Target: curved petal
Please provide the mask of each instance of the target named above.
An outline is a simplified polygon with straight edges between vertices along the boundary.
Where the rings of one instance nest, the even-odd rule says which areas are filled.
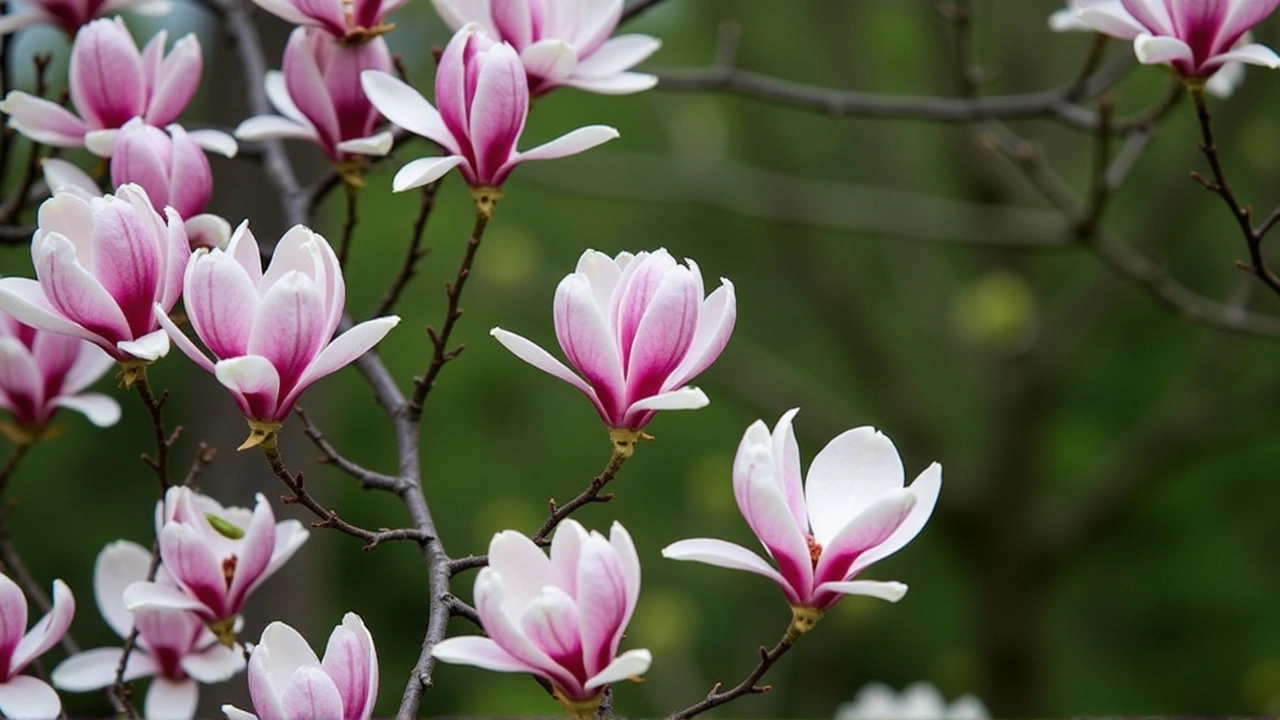
[[[250,354],[250,338],[260,306],[257,289],[250,275],[230,254],[223,252],[198,252],[188,264],[184,280],[185,296],[184,303],[192,328],[216,358],[224,359]]]
[[[223,131],[210,129],[187,130],[188,137],[198,146],[208,152],[220,155],[227,158],[234,158],[238,153],[238,144],[233,136]]]
[[[1087,27],[1091,27],[1098,32],[1125,40],[1132,40],[1140,34],[1147,32],[1147,28],[1137,21],[1117,2],[1114,6],[1109,3],[1105,3],[1073,11],[1067,10],[1079,23]],[[1055,30],[1065,26],[1061,20]]]
[[[577,575],[577,600],[581,618],[580,623],[582,651],[587,677],[593,676],[600,672],[612,662],[627,619],[629,595],[628,577],[613,546],[600,535],[592,534],[582,545]]]
[[[45,682],[37,678],[25,675],[17,675],[0,684],[0,713],[11,720],[45,720],[59,716],[62,708],[60,699],[54,690]]]
[[[606,95],[618,95],[633,94],[651,89],[657,85],[659,79],[656,75],[633,72],[623,72],[611,76],[600,78],[579,78],[573,75],[565,80],[564,85],[586,91]]]
[[[157,126],[164,126],[174,121],[189,104],[199,86],[203,65],[203,59],[200,44],[194,33],[189,33],[177,41],[161,63],[147,106],[146,115],[147,122]]]
[[[156,305],[154,309],[156,319],[163,329],[178,348],[201,368],[210,373],[215,373],[214,363],[178,328],[163,310],[162,306]]]
[[[123,648],[115,647],[103,647],[79,653],[68,658],[53,669],[51,680],[55,687],[62,690],[74,692],[85,692],[110,686],[115,682],[117,671]],[[123,679],[129,681],[154,674],[158,669],[153,659],[143,651],[136,649],[131,655]]]
[[[0,574],[0,656],[4,657],[6,661],[0,661],[0,677],[11,674],[10,668],[15,667],[9,660],[25,632],[28,620],[28,610],[25,596],[17,584],[6,575]]]
[[[89,393],[73,396],[62,396],[54,399],[53,404],[83,414],[92,424],[98,427],[110,427],[116,424],[121,416],[121,407],[115,399],[107,395],[96,393]]]
[[[545,586],[566,587],[566,583],[547,555],[526,536],[519,532],[509,530],[496,533],[489,545],[489,566],[502,577],[503,596],[507,602],[503,606],[509,610],[519,608],[539,596]],[[509,613],[509,617],[515,618],[516,613]]]
[[[605,685],[640,676],[648,670],[652,660],[651,653],[644,649],[637,649],[628,651],[620,655],[604,669],[587,681],[584,686],[588,691]]]
[[[1254,43],[1235,48],[1227,52],[1216,55],[1213,59],[1215,65],[1223,65],[1234,62],[1256,65],[1274,69],[1280,67],[1280,56],[1273,50],[1265,45]]]
[[[258,716],[252,713],[247,712],[229,704],[224,704],[220,708],[228,720],[260,720]]]
[[[68,319],[50,304],[38,282],[28,278],[9,277],[0,279],[0,309],[9,314],[19,321],[37,329],[71,336],[90,341],[102,346],[106,344],[102,338]]]
[[[85,200],[102,195],[102,191],[92,177],[72,163],[56,158],[46,158],[41,163],[42,174],[52,193],[67,192],[73,192]]]
[[[1173,37],[1163,36],[1153,36],[1145,33],[1137,36],[1134,40],[1134,49],[1138,61],[1144,64],[1164,64],[1176,62],[1194,63],[1193,51],[1186,43]]]
[[[286,718],[330,718],[337,719],[343,717],[342,699],[337,688],[327,674],[321,668],[304,666],[298,668],[290,679],[281,699],[281,703]]]
[[[181,659],[181,666],[183,671],[200,683],[212,684],[224,681],[229,679],[245,668],[245,661],[241,647],[230,648],[220,643],[215,643],[204,650],[188,654]]]
[[[0,105],[0,111],[10,116],[9,125],[25,136],[36,142],[56,147],[79,147],[83,145],[87,127],[83,121],[56,103],[18,91],[10,91]]]
[[[259,7],[293,25],[308,25],[313,23],[311,18],[297,9],[293,3],[288,0],[253,0]]]
[[[638,34],[629,34],[614,37],[608,40],[589,56],[582,59],[573,75],[582,79],[605,79],[627,70],[646,59],[660,48],[662,43],[659,39],[650,36]]]
[[[703,391],[694,387],[685,387],[662,393],[645,398],[630,405],[627,411],[628,416],[641,412],[650,412],[664,410],[676,410],[699,409],[705,407],[709,404],[709,400]]]
[[[810,548],[803,525],[798,527],[777,477],[780,470],[773,459],[767,433],[765,444],[749,450],[744,461],[740,456],[734,467],[734,495],[744,517],[754,533],[773,558],[781,575],[789,582],[800,597],[808,597],[812,590],[814,575]]]
[[[861,555],[849,570],[849,574],[856,574],[866,567],[898,551],[918,535],[929,518],[935,506],[939,495],[942,476],[941,466],[935,462],[919,475],[908,489],[916,498],[916,502],[908,515],[890,537]]]
[[[125,316],[114,299],[94,276],[80,264],[75,247],[66,237],[56,233],[47,236],[36,251],[35,266],[40,285],[50,303],[62,315],[92,333],[113,342],[134,337]],[[16,311],[14,316],[23,319]]]
[[[538,667],[524,663],[511,655],[488,637],[464,636],[447,638],[433,646],[432,654],[437,660],[453,664],[466,664],[497,672],[522,672],[541,673]]]
[[[465,158],[459,155],[451,155],[440,157],[430,157],[422,158],[412,161],[401,168],[393,178],[393,192],[401,192],[428,184],[444,176],[449,170],[466,162]]]
[[[727,344],[736,323],[736,299],[735,288],[729,280],[721,278],[721,285],[703,300],[699,312],[697,326],[694,337],[682,362],[670,375],[663,389],[672,389],[686,384],[707,369],[720,355]]]
[[[260,493],[255,496],[255,506],[244,535],[238,545],[237,563],[228,590],[228,599],[233,611],[238,611],[247,595],[267,578],[266,570],[270,567],[274,555],[277,529],[273,511],[265,496]]]
[[[166,355],[170,347],[168,335],[164,330],[160,329],[147,334],[133,341],[121,341],[117,343],[117,349],[123,354],[147,361],[154,361]]]
[[[618,137],[618,131],[613,127],[601,125],[593,125],[576,129],[549,142],[518,154],[513,160],[512,164],[526,161],[556,159],[580,153]]]
[[[701,285],[687,268],[677,267],[664,274],[652,294],[645,298],[643,310],[629,344],[624,333],[622,341],[626,358],[627,397],[629,401],[636,401],[660,392],[664,387],[669,375],[680,365],[693,340],[701,302]]]
[[[276,538],[271,560],[263,574],[263,578],[270,577],[289,559],[296,553],[309,537],[309,532],[299,521],[291,519],[276,523]]]
[[[58,643],[69,629],[76,607],[74,598],[70,590],[62,580],[53,580],[53,604],[51,609],[21,640],[14,651],[10,664],[10,672],[18,672],[28,664]]]
[[[871,427],[865,426],[847,431],[833,439],[815,457],[809,469],[806,486],[806,501],[812,532],[817,542],[825,546],[856,516],[886,493],[903,488],[904,470],[898,454],[891,440]]]
[[[194,718],[198,701],[199,686],[194,679],[172,680],[158,675],[152,681],[146,695],[144,707],[145,717],[149,720],[190,720]]]
[[[215,556],[212,547],[191,525],[178,522],[169,522],[161,531],[159,541],[162,560],[166,568],[187,594],[203,605],[202,616],[211,616],[216,620],[235,614],[228,601],[228,591],[222,557]],[[125,590],[126,608],[138,609],[131,600],[141,584],[136,582]]]
[[[572,46],[560,39],[544,39],[523,48],[520,53],[520,58],[528,75],[552,83],[558,83],[573,74],[578,65],[578,55]]]
[[[319,353],[302,374],[294,389],[282,404],[290,405],[307,386],[353,362],[370,350],[386,336],[400,321],[399,316],[388,316],[365,321],[353,327],[334,339]]]
[[[791,603],[796,604],[802,600],[788,582],[771,566],[755,553],[741,546],[718,539],[687,539],[672,544],[661,550],[664,558],[683,561],[694,561],[729,569],[742,570],[761,575],[773,581],[781,587]]]
[[[372,714],[378,691],[378,667],[376,650],[371,636],[362,619],[354,613],[349,612],[344,615],[342,624],[331,633],[321,664],[326,674],[332,679],[340,694],[344,710],[344,720],[367,720]]]
[[[815,570],[815,583],[844,581],[851,577],[849,570],[854,562],[864,553],[886,541],[905,521],[917,501],[916,496],[904,488],[884,495],[854,518],[823,548]]]
[[[574,273],[564,278],[557,288],[553,305],[556,334],[560,345],[571,363],[585,378],[595,390],[604,414],[609,422],[620,423],[626,391],[622,362],[616,337],[596,299],[595,293],[588,279],[580,273]]]
[[[387,155],[394,145],[394,134],[388,131],[384,131],[370,136],[345,140],[336,145],[336,149],[340,152],[379,157]]]
[[[277,404],[280,388],[280,378],[275,368],[269,360],[260,356],[250,355],[217,361],[214,367],[215,378],[232,392],[245,414],[254,419],[263,420],[275,420],[279,409]]]
[[[494,327],[489,333],[518,358],[540,370],[571,384],[587,395],[598,407],[599,403],[594,390],[570,369],[539,346],[523,337],[502,329]]]
[[[145,582],[150,571],[151,557],[150,551],[131,541],[119,540],[107,545],[96,557],[94,572],[94,596],[101,615],[108,625],[122,638],[127,638],[134,627],[133,614],[126,608],[123,595],[126,588],[136,582]]]
[[[132,611],[153,609],[160,610],[181,610],[200,611],[205,609],[205,605],[198,600],[175,587],[145,581],[131,584],[124,591],[123,598],[126,608]]]
[[[384,117],[396,125],[438,143],[454,154],[459,154],[460,146],[446,127],[437,109],[414,89],[388,73],[374,70],[366,70],[361,75],[361,84],[370,101]]]
[[[534,644],[529,639],[515,624],[504,608],[507,603],[505,584],[501,574],[491,567],[481,569],[477,576],[475,590],[476,607],[486,632],[503,650],[529,667],[530,671],[545,677],[565,690],[576,689],[579,685],[579,681]]]
[[[846,595],[862,595],[896,603],[904,597],[908,588],[905,584],[898,582],[889,582],[862,580],[857,581],[837,582],[824,583],[817,588],[817,593],[832,593]]]

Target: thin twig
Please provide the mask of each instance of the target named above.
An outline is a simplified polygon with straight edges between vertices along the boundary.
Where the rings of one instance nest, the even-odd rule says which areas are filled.
[[[364,550],[368,551],[384,542],[396,540],[411,540],[422,544],[431,538],[416,528],[368,530],[352,524],[340,518],[337,512],[322,505],[306,488],[302,473],[293,474],[288,470],[280,453],[277,440],[273,435],[261,445],[266,459],[274,474],[283,481],[293,494],[281,497],[284,504],[299,504],[312,512],[320,519],[312,523],[312,528],[321,528],[328,527],[365,541]]]
[[[4,205],[0,210],[0,224],[7,225],[13,224],[28,204],[28,197],[32,187],[40,175],[40,160],[42,145],[32,139],[21,179],[11,196],[7,198]],[[34,56],[33,61],[35,66],[36,82],[36,96],[43,97],[46,91],[45,82],[45,73],[52,59],[52,53],[41,53]]]
[[[160,493],[162,499],[172,483],[169,468],[169,454],[182,430],[182,426],[176,426],[172,433],[167,432],[164,425],[163,408],[169,396],[168,389],[156,395],[151,387],[145,365],[136,375],[134,384],[150,418],[153,437],[156,449],[154,457],[144,453],[141,458],[157,477]]]
[[[337,255],[340,267],[346,269],[350,249],[358,219],[357,213],[359,188],[354,182],[344,181],[346,204],[346,213],[341,242]]]
[[[304,432],[323,454],[320,462],[333,465],[345,473],[360,481],[363,489],[376,489],[389,491],[399,495],[407,489],[407,485],[398,478],[386,475],[364,467],[344,457],[327,441],[322,432],[311,420],[300,406],[294,411],[302,421]]]
[[[767,649],[763,646],[759,647],[760,660],[756,667],[739,683],[727,691],[720,692],[721,684],[717,683],[703,700],[682,710],[673,712],[668,716],[668,720],[686,720],[743,696],[768,692],[772,688],[767,685],[757,685],[759,681],[778,660],[784,654],[794,645],[794,641],[785,636],[772,648]]]
[[[421,190],[422,197],[419,212],[413,224],[410,241],[404,260],[396,277],[373,313],[371,317],[379,317],[387,315],[393,310],[401,295],[415,274],[417,262],[429,254],[430,249],[421,246],[428,219],[432,212],[440,180],[424,186]]]

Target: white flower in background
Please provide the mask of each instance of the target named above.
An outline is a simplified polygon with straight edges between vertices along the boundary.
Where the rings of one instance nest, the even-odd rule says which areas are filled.
[[[937,688],[927,682],[918,682],[909,686],[900,694],[884,683],[871,683],[861,688],[853,701],[842,704],[836,709],[835,720],[988,720],[989,714],[983,702],[972,695],[965,695],[949,704]]]

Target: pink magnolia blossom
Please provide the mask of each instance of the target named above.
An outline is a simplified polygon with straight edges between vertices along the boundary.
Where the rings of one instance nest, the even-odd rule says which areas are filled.
[[[576,270],[560,282],[554,299],[554,323],[560,346],[578,375],[533,342],[497,327],[490,333],[520,359],[575,386],[588,396],[609,428],[639,430],[660,410],[695,409],[709,404],[705,393],[686,384],[710,366],[721,353],[731,335],[737,315],[733,283],[722,278],[720,287],[704,298],[703,280],[698,265],[689,259],[687,267],[677,263],[663,248],[655,252],[623,253],[614,258],[590,249],[580,257]]]
[[[67,161],[55,158],[46,158],[41,165],[45,182],[52,194],[70,193],[86,201],[103,196],[103,192],[94,179],[78,167]],[[184,225],[191,247],[225,247],[231,234],[230,224],[223,217],[210,213],[200,213],[184,217]],[[180,180],[189,175],[180,165],[171,176]],[[186,193],[184,189],[174,187],[173,191],[181,195]],[[156,129],[144,124],[140,127]],[[170,129],[179,127],[171,124]]]
[[[0,278],[0,308],[32,327],[93,341],[122,363],[135,360],[153,361],[168,353],[169,338],[154,317],[153,306],[172,308],[182,291],[182,272],[191,253],[182,219],[172,208],[166,208],[167,223],[156,213],[145,191],[135,184],[122,185],[115,194],[86,200],[72,193],[58,193],[41,205],[31,248],[37,280],[22,278]]]
[[[202,74],[201,46],[194,33],[185,36],[165,55],[166,31],[159,31],[140,52],[122,19],[95,19],[78,32],[72,47],[69,71],[70,98],[78,116],[54,102],[12,90],[0,104],[0,111],[10,115],[9,126],[37,142],[59,147],[86,147],[97,155],[111,157],[117,130],[134,117],[141,117],[150,125],[162,127],[173,122],[194,96]],[[202,147],[224,154],[234,154],[234,141],[224,134],[213,130],[190,134]]]
[[[114,425],[121,416],[120,406],[112,397],[97,393],[81,392],[96,381],[115,364],[112,358],[91,342],[68,336],[37,330],[19,322],[7,313],[0,311],[0,406],[9,411],[19,425],[29,434],[37,434],[60,407],[84,414],[95,426],[104,427]]]
[[[628,94],[650,89],[657,83],[657,76],[628,71],[635,65],[645,60],[660,47],[661,41],[648,35],[632,34],[609,38],[619,23],[624,6],[623,0],[432,0],[437,11],[448,26],[455,30],[470,22],[476,23],[495,38],[511,44],[518,53],[528,76],[531,92],[538,96],[562,85],[605,94]]]
[[[400,321],[395,315],[362,322],[334,339],[344,309],[345,283],[335,254],[323,237],[300,225],[289,230],[276,246],[270,267],[263,272],[258,244],[245,222],[235,231],[225,250],[198,250],[187,267],[185,306],[193,330],[213,355],[212,361],[157,306],[155,315],[181,350],[229,389],[247,419],[273,423],[284,420],[301,393],[311,384],[350,363],[373,347]]]
[[[134,182],[145,190],[157,212],[163,212],[165,206],[173,207],[184,220],[195,216],[204,210],[212,194],[212,172],[204,152],[181,126],[172,123],[164,130],[148,124],[140,118],[134,118],[125,124],[117,136],[110,165],[112,184],[117,187]]]
[[[32,0],[23,11],[11,12],[0,18],[0,35],[11,33],[33,24],[44,23],[58,26],[69,35],[73,35],[84,25],[102,15],[128,9],[149,15],[162,15],[171,11],[171,4],[165,0]]]
[[[281,622],[273,622],[266,627],[250,658],[248,674],[250,696],[257,716],[230,705],[221,708],[230,720],[370,720],[377,697],[379,678],[376,650],[371,635],[358,615],[348,612],[331,634],[323,658],[318,658],[306,641],[295,629]]]
[[[385,16],[407,3],[409,0],[253,0],[260,7],[291,24],[320,28],[333,37],[354,44],[371,40],[390,30],[392,26],[385,24]]]
[[[549,557],[527,537],[513,530],[496,534],[489,546],[489,566],[481,570],[475,582],[476,608],[488,637],[469,636],[444,639],[433,648],[433,656],[444,662],[473,665],[500,672],[528,672],[549,680],[566,706],[579,710],[597,703],[604,686],[645,673],[652,660],[648,650],[630,650],[618,656],[618,647],[637,603],[641,576],[639,560],[629,533],[615,521],[607,539],[597,531],[589,533],[571,518],[560,525],[553,538]]]
[[[189,720],[195,716],[200,683],[210,684],[225,681],[245,667],[241,649],[223,646],[195,613],[178,610],[139,610],[132,613],[124,606],[123,591],[132,583],[145,581],[150,571],[151,553],[135,542],[117,541],[106,546],[97,556],[94,575],[95,598],[103,619],[122,638],[128,638],[136,625],[138,636],[123,677],[125,681],[154,676],[144,700],[144,716],[153,720]],[[103,647],[73,655],[54,668],[51,678],[55,686],[65,691],[82,692],[107,687],[114,683],[123,648]],[[162,564],[157,570],[156,583],[177,587]]]
[[[803,488],[798,448],[791,423],[797,409],[784,414],[771,434],[763,422],[757,421],[748,428],[737,451],[733,471],[734,494],[742,514],[778,569],[744,547],[717,539],[693,539],[676,542],[662,550],[664,556],[757,573],[778,582],[792,607],[826,611],[844,594],[865,595],[895,602],[908,590],[902,583],[853,579],[866,568],[902,548],[920,532],[935,506],[941,483],[941,466],[934,462],[908,487],[904,487],[904,467],[890,439],[869,427],[854,428],[836,437],[813,459]]]
[[[1249,30],[1270,15],[1280,4],[1278,0],[1073,0],[1076,19],[1105,34],[1132,41],[1138,60],[1145,64],[1168,64],[1184,78],[1208,78],[1225,65],[1234,62],[1258,65],[1274,69],[1280,66],[1280,57],[1271,48],[1244,40]],[[1058,21],[1060,26],[1069,21],[1065,18]]]
[[[20,674],[29,664],[60,641],[69,628],[75,611],[74,597],[66,584],[59,580],[53,581],[53,606],[49,613],[27,632],[28,610],[26,598],[17,584],[5,575],[0,574],[0,713],[12,720],[45,720],[56,717],[61,713],[61,701],[52,687],[39,678]]]
[[[358,44],[345,44],[320,29],[298,27],[291,34],[284,55],[284,71],[267,73],[265,85],[268,98],[280,115],[255,116],[244,121],[236,130],[236,138],[249,141],[276,138],[295,138],[308,140],[321,146],[332,161],[339,162],[349,159],[352,154],[381,156],[390,151],[394,139],[390,132],[374,132],[382,117],[369,101],[360,84],[361,73],[366,70],[386,72],[392,70],[392,60],[385,41],[380,37]]]
[[[389,121],[441,145],[449,155],[417,159],[402,167],[393,180],[393,189],[398,192],[431,183],[457,166],[472,187],[500,187],[515,167],[524,161],[560,158],[582,152],[618,136],[615,128],[599,125],[585,126],[526,152],[516,150],[529,110],[529,92],[524,69],[516,51],[507,43],[496,43],[473,23],[460,28],[445,48],[436,73],[435,96],[439,111],[412,88],[387,73],[372,71],[361,73],[362,84],[371,102]]]
[[[297,520],[276,521],[270,505],[262,494],[257,494],[254,509],[224,507],[215,500],[183,486],[170,487],[157,509],[156,523],[161,558],[173,582],[145,581],[135,582],[125,587],[123,594],[125,608],[134,612],[150,610],[191,611],[201,618],[228,647],[233,642],[233,622],[248,596],[298,550],[309,534]]]

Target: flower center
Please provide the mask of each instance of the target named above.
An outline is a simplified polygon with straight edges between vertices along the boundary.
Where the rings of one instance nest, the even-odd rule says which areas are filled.
[[[233,555],[223,560],[222,564],[222,568],[224,579],[228,588],[230,588],[234,577],[237,564],[237,556]]]
[[[823,549],[821,544],[817,542],[813,535],[808,535],[807,540],[811,562],[815,570],[816,569]]]

